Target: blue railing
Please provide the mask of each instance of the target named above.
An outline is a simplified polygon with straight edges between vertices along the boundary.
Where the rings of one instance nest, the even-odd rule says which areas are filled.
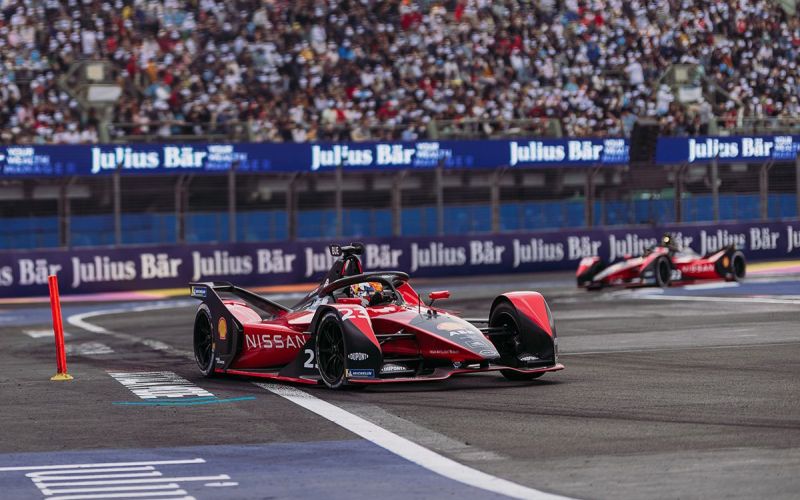
[[[584,226],[584,200],[504,203],[500,205],[500,231],[532,231],[544,229],[576,228]],[[674,202],[671,198],[627,201],[596,201],[594,209],[594,225],[601,226],[656,224],[675,223]],[[0,231],[0,248],[7,249],[58,247],[59,243],[58,217],[44,217],[4,218]],[[122,244],[168,244],[177,242],[176,215],[167,213],[148,214],[122,214],[121,219]],[[287,240],[288,236],[288,220],[285,210],[240,212],[236,214],[236,241],[246,242]],[[393,232],[391,209],[343,209],[343,237],[389,237]],[[70,220],[70,241],[74,247],[113,245],[115,233],[113,215],[73,215]],[[487,203],[444,207],[444,234],[453,235],[491,232],[491,208]],[[192,212],[185,216],[185,238],[188,243],[229,242],[228,212]],[[298,212],[298,237],[302,239],[331,239],[336,237],[336,210],[307,210]],[[720,221],[750,221],[760,219],[759,194],[725,194],[719,196]],[[437,215],[435,206],[403,208],[400,233],[404,236],[432,236],[437,234]],[[711,195],[696,195],[682,201],[682,222],[703,222],[714,220]],[[792,194],[769,194],[768,217],[772,219],[798,218],[796,195]]]

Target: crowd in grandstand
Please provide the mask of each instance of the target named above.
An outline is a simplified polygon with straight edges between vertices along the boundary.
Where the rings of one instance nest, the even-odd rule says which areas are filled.
[[[112,141],[135,133],[166,137],[240,130],[252,141],[411,139],[428,137],[434,125],[441,130],[479,121],[477,135],[490,135],[507,127],[522,126],[530,134],[550,134],[553,121],[566,136],[628,135],[638,116],[658,117],[666,134],[703,134],[714,116],[734,124],[738,117],[797,117],[800,113],[800,22],[797,13],[786,14],[775,0],[483,0],[409,1],[343,0],[0,0],[0,143],[60,143],[97,142],[103,110],[84,110],[63,78],[73,63],[86,58],[113,61],[123,93],[110,118]],[[675,62],[696,66],[697,93],[687,98],[659,80]]]

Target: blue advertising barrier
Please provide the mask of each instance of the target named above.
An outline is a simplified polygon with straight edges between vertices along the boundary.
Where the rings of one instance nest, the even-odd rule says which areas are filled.
[[[367,170],[428,169],[441,165],[446,168],[549,167],[576,167],[624,165],[629,162],[629,140],[620,138],[600,139],[535,139],[344,143],[315,143],[307,144],[285,143],[185,144],[79,145],[50,145],[0,146],[0,177],[65,176],[69,175],[92,176],[112,173],[118,169],[124,174],[219,173],[234,168],[242,172],[306,172],[325,171],[340,167],[346,170]],[[657,164],[705,163],[713,160],[757,162],[794,160],[800,151],[800,135],[774,136],[702,137],[663,137],[658,140],[656,158]]]
[[[256,172],[323,171],[341,167],[347,170],[382,170],[432,168],[441,164],[447,168],[495,168],[499,166],[522,167],[611,165],[628,163],[629,148],[627,139],[550,139],[393,142],[287,144],[258,143],[218,144],[69,145],[17,146],[0,147],[0,176],[50,176],[71,175],[92,176],[112,173],[118,169],[124,173],[210,173],[226,171],[233,167],[242,172]]]
[[[716,159],[723,162],[737,162],[760,163],[768,161],[794,161],[800,152],[800,135],[781,135],[779,136],[742,136],[720,137],[663,137],[658,139],[656,154],[656,163],[661,164],[694,163],[708,163]]]
[[[729,244],[736,244],[750,260],[800,258],[800,221],[785,222],[602,229],[464,236],[388,238],[367,240],[363,261],[366,269],[399,269],[421,277],[531,272],[575,269],[580,258],[595,254],[612,261],[626,254],[637,255],[658,242],[663,231],[672,232],[681,244],[703,254]],[[332,259],[324,241],[228,244],[84,249],[79,250],[13,251],[0,253],[0,297],[47,295],[47,275],[58,274],[63,294],[181,287],[193,280],[228,280],[244,286],[258,286],[317,281],[331,265]]]

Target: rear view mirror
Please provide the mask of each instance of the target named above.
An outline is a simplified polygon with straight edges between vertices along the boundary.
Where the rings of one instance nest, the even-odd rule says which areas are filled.
[[[430,301],[429,306],[433,304],[436,300],[447,299],[451,296],[449,291],[432,291],[434,292],[430,292],[429,297]]]

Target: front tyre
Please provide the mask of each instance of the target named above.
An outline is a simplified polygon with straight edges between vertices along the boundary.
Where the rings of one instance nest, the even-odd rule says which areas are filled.
[[[214,361],[215,357],[212,325],[209,311],[206,306],[201,306],[197,313],[194,326],[193,344],[195,359],[202,374],[206,377],[212,377],[215,375],[214,368]]]
[[[656,285],[662,288],[670,286],[672,275],[672,267],[668,258],[662,255],[655,260],[653,267],[655,273]]]
[[[502,362],[512,366],[519,366],[519,356],[524,354],[524,348],[519,327],[520,322],[518,317],[518,313],[512,305],[505,302],[501,302],[492,311],[489,321],[489,327],[502,327],[510,334],[497,337],[493,342],[501,357]],[[528,381],[541,377],[545,372],[533,373],[524,373],[508,369],[499,371],[506,379],[514,381]]]
[[[316,335],[315,352],[319,373],[325,385],[332,389],[341,389],[346,382],[345,359],[346,355],[343,330],[341,322],[335,313],[329,312],[324,315],[318,324]]]
[[[738,282],[743,280],[745,276],[746,272],[746,264],[745,260],[744,255],[741,251],[737,251],[732,254],[731,260],[731,270],[732,280]]]

